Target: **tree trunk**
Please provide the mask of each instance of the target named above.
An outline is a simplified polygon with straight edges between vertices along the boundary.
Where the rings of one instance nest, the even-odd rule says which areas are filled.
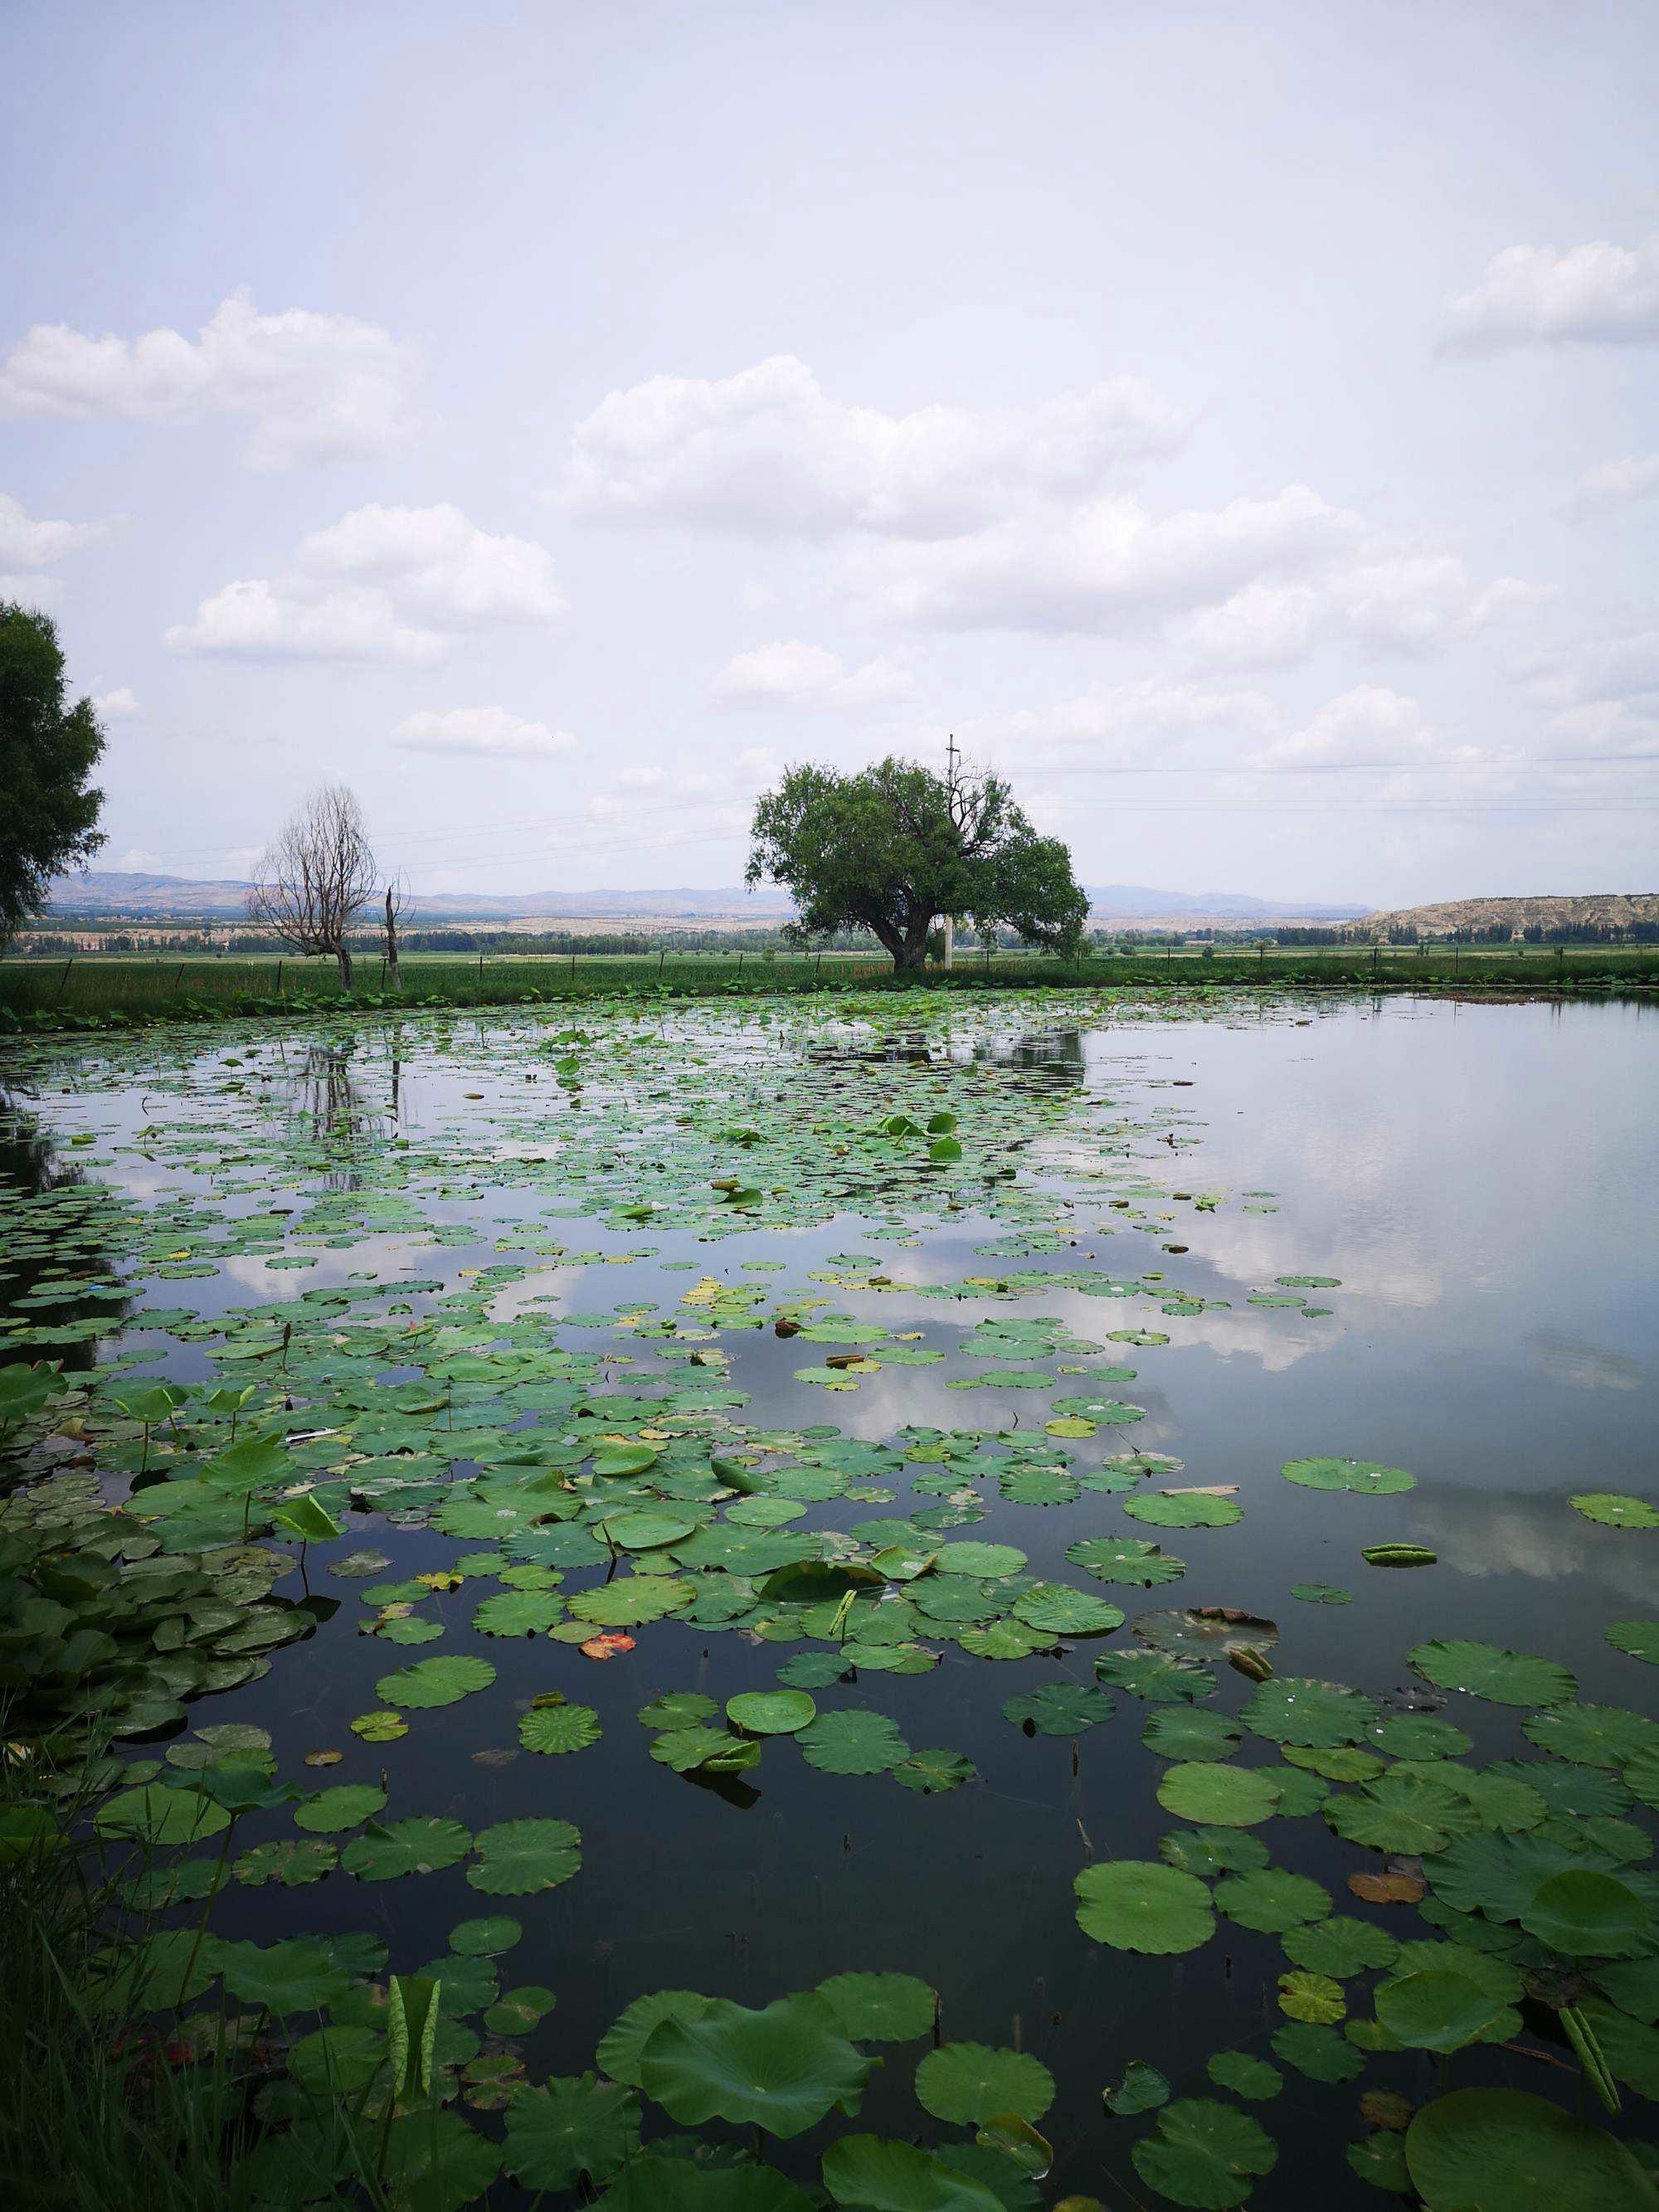
[[[385,917],[390,983],[394,990],[401,990],[397,925],[392,891],[389,887],[386,892]]]
[[[926,964],[926,939],[918,945],[907,939],[892,949],[895,974],[919,974],[924,972]]]
[[[335,947],[343,990],[350,991],[353,981],[353,961],[351,953],[344,943],[341,942]]]

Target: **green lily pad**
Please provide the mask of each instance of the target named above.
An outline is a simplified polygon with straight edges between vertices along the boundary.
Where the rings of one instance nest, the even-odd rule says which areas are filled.
[[[386,1803],[386,1790],[371,1784],[343,1784],[324,1790],[294,1810],[295,1825],[308,1832],[325,1834],[339,1832],[357,1826],[378,1814]]]
[[[1272,2138],[1250,2115],[1211,2099],[1180,2099],[1161,2109],[1152,2132],[1134,2143],[1132,2155],[1138,2172],[1146,2183],[1172,2203],[1211,2212],[1222,2212],[1247,2200],[1255,2181],[1273,2170],[1279,2154]]]
[[[518,1736],[523,1748],[539,1754],[565,1754],[585,1748],[599,1740],[602,1731],[596,1710],[583,1705],[562,1703],[557,1705],[533,1706],[520,1717]]]
[[[496,1669],[489,1661],[466,1655],[450,1654],[417,1662],[379,1679],[374,1692],[385,1705],[412,1710],[443,1707],[489,1686],[496,1680]]]
[[[1567,2205],[1595,2205],[1599,2212],[1651,2212],[1655,2191],[1626,2146],[1583,2119],[1534,2094],[1509,2088],[1469,2087],[1434,2099],[1419,2109],[1406,2136],[1406,2156],[1412,2183],[1428,2205],[1462,2212],[1559,2212]]]
[[[1170,1765],[1159,1780],[1157,1794],[1160,1805],[1176,1816],[1200,1825],[1249,1827],[1270,1818],[1277,1807],[1279,1792],[1260,1770],[1196,1760]]]
[[[340,1863],[343,1871],[364,1881],[381,1881],[437,1871],[453,1865],[465,1856],[473,1840],[469,1832],[457,1821],[417,1816],[381,1826],[372,1824],[343,1849]]]
[[[448,1948],[458,1956],[487,1958],[499,1955],[515,1947],[524,1935],[521,1924],[509,1916],[497,1915],[471,1918],[459,1923],[449,1934]]]
[[[574,1875],[580,1864],[580,1832],[571,1823],[557,1819],[535,1818],[504,1821],[481,1831],[474,1840],[478,1859],[466,1871],[470,1885],[488,1894],[522,1896],[556,1887]]]
[[[1278,1676],[1261,1685],[1238,1717],[1247,1729],[1275,1742],[1323,1748],[1362,1741],[1378,1717],[1375,1701],[1344,1686],[1310,1678]]]
[[[1004,2201],[988,2188],[952,2168],[941,2156],[907,2142],[865,2135],[842,2136],[825,2149],[822,2166],[823,2180],[835,2204],[860,2208],[861,2212],[1000,2212]]]
[[[1097,1863],[1083,1869],[1074,1879],[1078,1921],[1086,1935],[1116,1948],[1151,1954],[1173,1954],[1197,1948],[1213,1934],[1215,1923],[1209,1893],[1200,1880],[1171,1866],[1146,1862],[1120,1860]]]
[[[806,1762],[822,1771],[844,1776],[872,1774],[891,1770],[910,1755],[910,1748],[890,1717],[868,1710],[854,1709],[820,1713],[798,1737]]]
[[[1375,1996],[1376,2018],[1395,2042],[1404,2046],[1446,2052],[1460,2049],[1480,2037],[1504,2009],[1502,1999],[1460,1973],[1441,1968],[1408,1972],[1379,1984]]]
[[[1092,1637],[1104,1634],[1121,1626],[1126,1616],[1120,1607],[1091,1594],[1056,1583],[1039,1583],[1016,1599],[1012,1610],[1014,1619],[1043,1632],[1073,1638]]]
[[[637,2087],[642,2086],[641,2060],[645,2045],[656,2027],[665,2019],[696,2020],[707,2011],[713,2000],[694,1992],[679,1990],[652,1991],[635,1999],[625,2008],[597,2046],[595,2057],[603,2073],[616,2081]]]
[[[917,2067],[915,2094],[923,2108],[938,2118],[957,2124],[981,2123],[996,2115],[1012,2112],[1032,2124],[1042,2118],[1054,2100],[1054,2084],[1050,2071],[1030,2054],[968,2042],[949,2042],[927,2054]]]
[[[1157,1492],[1133,1495],[1125,1500],[1124,1511],[1137,1521],[1161,1527],[1182,1528],[1227,1526],[1243,1521],[1243,1509],[1231,1498],[1190,1492]]]
[[[1073,1736],[1110,1718],[1115,1708],[1114,1701],[1105,1691],[1091,1686],[1060,1681],[1042,1684],[1007,1699],[1001,1708],[1005,1718],[1032,1735]]]
[[[1343,1980],[1370,1969],[1383,1969],[1391,1966],[1399,1953],[1399,1941],[1384,1928],[1353,1917],[1338,1915],[1322,1920],[1298,1924],[1283,1932],[1283,1951],[1294,1965]]]
[[[1326,1917],[1332,1911],[1329,1893],[1311,1878],[1271,1866],[1226,1875],[1218,1883],[1213,1895],[1216,1907],[1239,1924],[1264,1933],[1281,1933],[1295,1926]]]
[[[1476,1641],[1437,1639],[1414,1647],[1408,1656],[1414,1669],[1440,1689],[1463,1691],[1502,1704],[1520,1706],[1558,1705],[1573,1698],[1577,1692],[1575,1679],[1566,1669],[1548,1660]]]
[[[799,1734],[816,1718],[817,1709],[812,1698],[799,1689],[784,1689],[769,1692],[747,1692],[727,1699],[726,1715],[732,1726],[750,1735],[766,1736]]]
[[[1310,1457],[1286,1462],[1280,1470],[1285,1480],[1308,1489],[1365,1494],[1395,1494],[1413,1489],[1416,1479],[1402,1469],[1358,1459],[1335,1457]]]
[[[1644,1531],[1659,1528],[1659,1507],[1646,1500],[1629,1495],[1603,1492],[1573,1494],[1568,1503],[1587,1519],[1605,1526]]]
[[[1066,1547],[1066,1559],[1103,1581],[1149,1587],[1180,1579],[1185,1571],[1183,1562],[1164,1553],[1156,1542],[1145,1540],[1092,1537],[1077,1540]]]
[[[507,2106],[504,2149],[506,2168],[523,2187],[538,2191],[573,2189],[585,2177],[599,2184],[611,2179],[639,2147],[640,2102],[633,2088],[587,2074],[576,2077],[554,2078],[541,2088],[522,2087]]]
[[[867,2080],[871,2066],[846,2036],[832,2006],[817,1996],[795,1996],[754,2011],[726,2001],[714,2001],[695,2019],[667,2017],[647,2038],[640,2061],[645,2093],[684,2126],[697,2127],[715,2118],[736,2125],[756,2125],[777,2136],[789,2139],[817,2124],[837,2104],[856,2104]]]
[[[848,2037],[854,2041],[910,2041],[927,2033],[934,2023],[937,2001],[934,1990],[925,1981],[902,1972],[848,1972],[835,1975],[818,1985],[817,1993],[830,2005]]]
[[[1520,1917],[1522,1926],[1555,1952],[1571,1957],[1620,1958],[1644,1948],[1654,1922],[1648,1905],[1632,1887],[1608,1873],[1574,1867],[1545,1879]]]
[[[1207,2063],[1206,2071],[1215,2084],[1251,2101],[1265,2101],[1277,2096],[1283,2088],[1283,2075],[1266,2060],[1237,2051],[1215,2053]]]

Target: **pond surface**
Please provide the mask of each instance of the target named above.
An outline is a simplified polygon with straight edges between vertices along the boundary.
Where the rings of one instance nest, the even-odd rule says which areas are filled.
[[[842,2026],[874,2066],[858,2117],[768,2130],[768,2164],[812,2187],[825,2145],[854,2133],[942,2149],[903,2185],[823,2169],[839,2202],[866,2205],[1327,2204],[1405,2188],[1404,2120],[1443,2088],[1509,2084],[1636,2139],[1657,2131],[1659,1884],[1646,1867],[1658,1790],[1659,1016],[1635,1006],[1128,1002],[1060,994],[900,1024],[890,1000],[678,1007],[223,1030],[8,1049],[1,1346],[66,1364],[74,1388],[19,1441],[30,1474],[0,1522],[145,1572],[185,1560],[229,1597],[89,1685],[80,1723],[118,1728],[106,1835],[194,1834],[187,1890],[228,1869],[191,1979],[243,2013],[262,2000],[243,1944],[367,1931],[385,1951],[341,1950],[356,1984],[289,2021],[369,2074],[381,2057],[386,1973],[437,1973],[448,1995],[437,2054],[458,2134],[408,2167],[410,2203],[457,2206],[489,2186],[505,2124],[509,2171],[552,2187],[620,2172],[635,2122],[616,2092],[568,2087],[564,2151],[536,2150],[507,2091],[581,2073],[625,2007],[665,1990],[763,2007],[851,1971],[919,1977],[939,2006],[909,2037],[872,2042],[852,1990],[781,2023]],[[746,2170],[635,2159],[613,2192],[623,2206],[806,2203]],[[247,1811],[225,1832],[187,1820],[198,1772],[249,1758],[310,1793],[361,1784],[362,1799]],[[696,2106],[664,2068],[711,2066],[693,2008],[642,2059],[647,2145]],[[1386,1986],[1447,1973],[1407,1999],[1475,2003],[1455,2057],[1410,2047]],[[1583,2094],[1561,2006],[1590,2021],[1624,2094],[1617,2118]],[[1534,1893],[1564,1870],[1613,1886],[1560,1906],[1619,1922],[1593,1942],[1540,1920]],[[270,1462],[200,1477],[233,1435],[221,1388],[248,1389],[236,1434],[275,1438]],[[449,1931],[503,1913],[523,1930],[507,1952],[462,1966]],[[1158,2070],[1176,2102],[1140,2111],[1102,2108],[1133,2062]],[[344,1533],[301,1544],[270,1516],[306,1488]],[[788,1686],[800,1698],[731,1732],[726,1700]],[[1646,2203],[1636,2164],[1613,2151],[1598,2203]],[[1086,1879],[1112,1864],[1158,1870],[1146,1899]],[[1013,2110],[1053,2146],[1046,2158],[982,2124]],[[163,1379],[191,1391],[169,1417],[141,1395]],[[1392,1545],[1432,1556],[1403,1568],[1362,1556]],[[704,2111],[703,2144],[750,2141]],[[1395,1874],[1395,1902],[1348,1887]]]

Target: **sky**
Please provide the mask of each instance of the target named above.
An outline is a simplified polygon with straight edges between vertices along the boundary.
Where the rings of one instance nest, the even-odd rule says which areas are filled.
[[[0,28],[0,595],[48,608],[107,732],[105,868],[238,878],[313,783],[337,776],[357,791],[384,866],[422,891],[735,884],[754,798],[795,761],[942,760],[946,738],[1009,776],[1036,823],[1068,839],[1080,880],[1393,906],[1460,896],[1656,889],[1659,870],[1659,14],[1644,0],[1188,7],[1177,0],[566,6],[493,0],[246,7],[10,0]]]

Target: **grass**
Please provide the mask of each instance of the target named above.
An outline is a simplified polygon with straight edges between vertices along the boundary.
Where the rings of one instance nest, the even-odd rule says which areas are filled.
[[[182,2040],[150,2017],[135,2023],[111,2002],[112,1990],[154,1989],[149,1937],[131,1930],[117,1907],[114,1882],[90,1871],[68,1838],[77,1813],[68,1808],[51,1847],[30,1850],[0,1865],[0,2165],[9,2212],[263,2212],[255,2094],[281,2054],[265,2054],[258,2032],[240,2040],[224,2030]],[[386,2193],[374,2178],[373,2127],[338,2101],[319,2118],[343,2149],[352,2179],[347,2195],[331,2185],[326,2168],[304,2196],[307,2203],[385,2212]],[[15,1802],[15,1770],[9,1771],[0,1803]]]
[[[1267,948],[1261,951],[1214,951],[1196,946],[1091,955],[1076,963],[1020,952],[963,953],[953,970],[900,982],[880,957],[846,953],[753,957],[740,954],[673,953],[535,957],[422,956],[404,962],[402,994],[389,993],[378,959],[360,958],[355,991],[344,994],[331,964],[276,959],[98,957],[0,962],[0,1027],[35,1030],[116,1028],[148,1022],[403,1005],[473,1006],[647,995],[727,996],[845,988],[1017,989],[1047,985],[1128,988],[1275,988],[1522,993],[1650,991],[1659,987],[1659,945],[1565,947]]]

